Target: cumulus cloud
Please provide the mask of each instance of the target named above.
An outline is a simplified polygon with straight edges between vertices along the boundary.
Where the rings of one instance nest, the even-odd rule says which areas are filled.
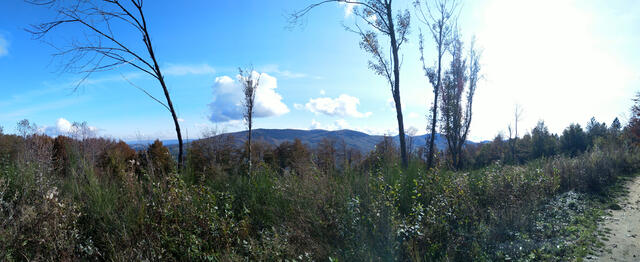
[[[344,119],[340,119],[336,120],[331,124],[327,125],[324,125],[314,119],[313,118],[310,127],[310,129],[320,129],[332,131],[337,130],[350,129],[351,127],[348,122]]]
[[[91,126],[86,125],[86,123],[72,123],[64,118],[59,118],[54,126],[47,126],[43,127],[43,132],[48,135],[51,136],[68,135],[72,135],[77,134],[83,131],[89,133],[84,135],[90,136],[98,131],[98,128]],[[87,128],[83,130],[83,125]]]
[[[359,103],[359,99],[345,94],[343,94],[336,98],[322,97],[314,99],[310,99],[308,103],[305,104],[305,108],[311,112],[318,114],[320,113],[331,116],[335,116],[346,117],[344,116],[361,118],[362,117],[367,117],[371,115],[371,112],[362,113],[357,110],[357,107]]]
[[[236,78],[235,80],[228,76],[216,77],[213,87],[213,102],[209,104],[211,112],[210,120],[214,122],[225,122],[233,120],[240,120],[243,116],[243,92],[241,83]],[[276,92],[277,84],[277,79],[263,72],[260,76],[260,81],[259,86],[256,92],[254,112],[254,117],[258,118],[283,115],[289,112],[289,108],[282,102],[282,96]],[[258,74],[255,70],[253,74]]]
[[[319,129],[331,131],[347,129],[365,133],[371,135],[385,135],[394,136],[398,133],[397,129],[380,128],[366,127],[353,126],[344,119],[338,119],[329,124],[324,124],[314,119],[312,119],[309,129]]]
[[[313,118],[310,126],[310,129],[322,129],[322,127],[321,123],[317,121],[314,119]]]
[[[295,103],[293,105],[295,109],[300,110],[301,110],[305,107],[301,104]]]
[[[3,35],[0,35],[0,57],[7,55],[8,55],[8,51],[9,43]]]
[[[350,128],[350,126],[346,120],[342,119],[339,119],[335,121],[334,124],[338,129],[346,129]]]
[[[168,64],[163,71],[164,75],[178,76],[191,75],[214,74],[216,69],[207,64],[195,64],[188,65],[172,64]]]

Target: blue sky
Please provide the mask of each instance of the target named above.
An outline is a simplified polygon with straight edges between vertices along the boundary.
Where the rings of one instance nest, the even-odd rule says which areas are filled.
[[[358,37],[344,30],[341,23],[350,24],[354,21],[343,5],[329,4],[315,10],[307,17],[302,27],[287,29],[286,13],[312,2],[291,0],[265,1],[234,0],[177,2],[145,0],[145,9],[156,53],[164,72],[185,133],[191,138],[199,138],[203,129],[216,127],[226,131],[242,130],[241,120],[225,121],[237,117],[233,110],[238,101],[237,68],[252,65],[265,81],[258,95],[261,117],[255,121],[255,128],[341,129],[348,128],[378,134],[397,132],[395,113],[390,103],[390,91],[384,80],[366,68],[368,57],[358,46]],[[544,120],[553,132],[560,132],[572,122],[584,124],[593,116],[609,124],[615,117],[627,118],[632,95],[640,89],[640,27],[640,1],[522,1],[488,0],[464,2],[460,23],[465,38],[475,34],[484,52],[482,61],[484,78],[477,91],[471,134],[473,140],[490,139],[507,128],[512,119],[514,105],[519,103],[524,110],[521,133],[533,127],[538,120]],[[130,140],[140,138],[174,138],[174,128],[168,111],[129,84],[123,77],[161,97],[161,90],[153,80],[128,67],[94,75],[76,92],[72,91],[80,75],[60,72],[59,62],[50,55],[56,51],[41,41],[35,40],[23,29],[51,17],[51,10],[31,6],[20,0],[7,0],[0,3],[0,122],[6,133],[14,132],[17,120],[28,119],[45,129],[65,132],[69,122],[85,122],[99,130],[99,135]],[[410,38],[402,52],[401,92],[406,126],[415,128],[418,134],[425,133],[427,106],[431,100],[431,90],[422,74],[417,48],[418,21],[414,18]],[[51,35],[58,44],[82,35],[77,30],[66,28]],[[134,45],[141,45],[137,35],[127,32],[121,36]],[[433,61],[432,42],[427,40],[427,61]],[[397,7],[411,7],[410,2],[397,0]]]

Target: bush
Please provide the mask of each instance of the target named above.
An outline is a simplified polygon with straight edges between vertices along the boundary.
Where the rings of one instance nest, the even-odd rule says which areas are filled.
[[[20,168],[10,165],[0,165],[0,259],[5,260],[48,260],[52,258],[57,258],[61,260],[76,260],[89,244],[82,242],[79,236],[79,227],[77,223],[80,213],[75,203],[60,193],[58,187],[48,178],[37,172],[38,168],[29,166]]]
[[[488,157],[469,164],[487,163],[494,158],[493,164],[475,169],[455,172],[439,167],[426,171],[418,158],[406,169],[401,168],[393,141],[387,138],[361,162],[347,163],[340,169],[335,158],[341,153],[330,148],[313,151],[299,141],[261,150],[252,174],[243,173],[237,157],[243,153],[229,144],[194,143],[189,150],[187,169],[177,173],[167,149],[158,141],[146,151],[136,153],[124,143],[101,139],[78,140],[31,135],[26,138],[0,135],[0,143],[7,143],[8,148],[0,148],[3,157],[0,166],[0,255],[3,260],[47,260],[53,258],[68,260],[128,260],[299,261],[318,260],[371,261],[436,261],[555,260],[573,260],[584,256],[596,235],[595,225],[603,212],[588,199],[605,196],[620,177],[637,171],[640,167],[640,151],[624,133],[612,134],[597,139],[585,153],[574,156],[547,156],[519,165],[505,165],[501,159],[513,152],[500,138],[490,144],[478,146],[479,154]],[[527,153],[517,147],[531,147],[531,138],[526,136],[515,145],[516,155]]]

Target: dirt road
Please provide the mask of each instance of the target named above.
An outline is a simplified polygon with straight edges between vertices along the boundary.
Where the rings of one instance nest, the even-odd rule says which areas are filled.
[[[605,241],[605,251],[596,257],[589,257],[598,261],[640,261],[640,175],[626,184],[630,193],[624,197],[619,202],[622,209],[618,210],[612,210],[612,216],[606,218],[600,228],[610,229],[610,233],[606,236],[609,240]],[[608,250],[612,251],[609,254]]]

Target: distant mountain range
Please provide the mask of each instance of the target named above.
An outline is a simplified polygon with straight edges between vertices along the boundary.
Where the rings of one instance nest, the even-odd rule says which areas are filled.
[[[296,138],[301,140],[302,144],[306,144],[313,149],[325,138],[332,139],[338,141],[344,141],[348,148],[354,148],[366,153],[374,149],[375,145],[383,140],[385,136],[377,135],[371,135],[361,132],[347,129],[332,131],[316,129],[312,130],[284,129],[257,129],[253,131],[253,137],[254,141],[263,141],[276,146],[286,141],[293,142]],[[242,145],[246,141],[248,131],[241,131],[237,132],[223,134],[219,136],[233,136],[237,145]],[[427,135],[413,136],[413,148],[424,146],[426,142]],[[440,149],[446,148],[446,139],[439,134],[436,134],[435,144]],[[399,136],[393,136],[396,145],[399,145]],[[407,136],[407,144],[409,139]]]
[[[334,131],[322,130],[274,129],[257,129],[253,130],[253,141],[263,141],[273,145],[277,146],[286,141],[293,142],[296,138],[301,140],[302,144],[307,144],[310,148],[315,148],[323,138],[334,139],[337,141],[344,141],[348,147],[357,149],[364,153],[369,152],[374,149],[375,145],[382,141],[385,136],[377,135],[369,135],[365,133],[352,130],[338,130]],[[233,136],[236,145],[241,146],[247,139],[247,131],[238,131],[240,132],[226,133],[217,136]],[[428,135],[415,136],[411,137],[413,141],[411,146],[415,149],[424,146]],[[152,140],[145,140],[141,141],[131,141],[127,143],[137,150],[143,149],[154,141]],[[440,150],[446,149],[446,138],[440,134],[436,134],[435,143],[436,147]],[[171,152],[177,152],[178,146],[177,140],[162,140],[163,144],[169,148]],[[396,134],[393,138],[396,144],[399,145],[399,138]],[[187,144],[194,140],[184,141]],[[411,138],[407,136],[407,144]],[[476,144],[474,142],[468,141],[468,143]]]
[[[146,149],[146,147],[156,141],[152,140],[148,139],[150,140],[142,140],[128,141],[127,143],[132,149],[137,150],[141,150]],[[175,145],[177,149],[178,144],[179,144],[177,139],[169,139],[167,140],[161,140],[164,146],[171,147]],[[186,139],[182,141],[184,142],[182,143],[189,143],[196,140],[197,139]]]

